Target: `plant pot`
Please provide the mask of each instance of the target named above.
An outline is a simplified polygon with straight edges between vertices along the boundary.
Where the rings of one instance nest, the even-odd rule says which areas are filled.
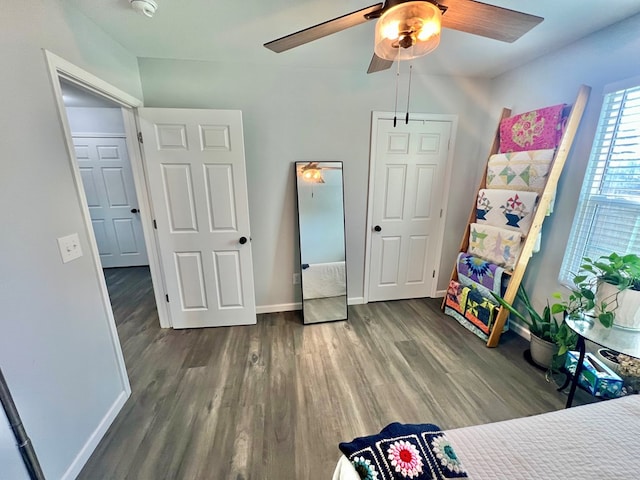
[[[617,358],[618,352],[605,348],[599,348],[596,353],[596,357],[604,364],[617,374],[620,366]]]
[[[531,335],[530,342],[531,359],[537,364],[542,367],[547,368],[551,367],[554,355],[557,354],[559,347],[555,343],[544,340],[534,335]]]
[[[640,330],[640,291],[633,290],[629,289],[621,291],[618,290],[617,286],[604,282],[599,282],[596,293],[596,300],[599,305],[603,301],[615,308],[617,300],[617,306],[613,312],[614,316],[613,324],[618,327],[633,330]]]

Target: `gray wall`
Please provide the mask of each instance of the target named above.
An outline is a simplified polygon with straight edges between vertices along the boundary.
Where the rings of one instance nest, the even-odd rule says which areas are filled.
[[[640,65],[638,61],[640,49],[640,14],[596,33],[569,46],[495,78],[491,86],[491,99],[495,106],[510,106],[516,114],[536,108],[561,103],[572,103],[581,84],[589,85],[593,89],[582,124],[560,181],[553,215],[545,220],[541,253],[535,254],[530,262],[525,277],[525,286],[537,305],[542,306],[554,291],[566,291],[557,280],[587,164],[603,99],[602,92],[605,85],[640,75]]]
[[[2,225],[0,267],[0,363],[47,477],[53,479],[61,478],[123,390],[106,316],[100,296],[100,281],[93,264],[70,169],[69,162],[43,52],[45,48],[137,97],[141,95],[136,59],[84,17],[51,0],[22,2],[0,0],[0,58],[4,66],[0,80],[2,112],[0,116],[0,150],[2,154],[2,172],[0,176],[0,220]],[[62,265],[55,238],[78,231],[84,257]],[[11,451],[1,448],[0,468],[8,462]]]
[[[256,295],[256,305],[261,306],[289,304],[300,301],[299,292],[292,284],[292,273],[298,269],[297,236],[295,212],[295,193],[292,161],[344,161],[346,230],[349,298],[363,296],[364,257],[371,116],[372,111],[394,111],[395,71],[389,71],[372,75],[350,70],[287,68],[271,66],[141,58],[139,63],[146,107],[220,108],[241,109],[243,113]],[[486,162],[486,152],[479,150],[487,110],[488,84],[487,80],[433,76],[414,76],[412,83],[411,112],[460,115],[453,170],[453,183],[446,226],[445,246],[438,286],[441,290],[446,287],[457,246],[469,213],[480,164]],[[400,103],[403,117],[406,103],[405,96]]]

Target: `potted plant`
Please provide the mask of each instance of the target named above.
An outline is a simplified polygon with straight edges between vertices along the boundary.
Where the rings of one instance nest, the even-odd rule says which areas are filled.
[[[498,295],[494,293],[493,295],[499,303],[515,316],[528,326],[531,335],[530,344],[530,351],[533,362],[544,368],[558,367],[564,364],[564,357],[569,350],[575,348],[577,336],[563,321],[556,319],[555,315],[566,312],[565,305],[560,303],[551,305],[547,303],[541,314],[536,310],[524,288],[520,285],[516,298],[518,299],[526,312],[526,316]]]
[[[602,256],[595,260],[585,257],[579,271],[573,278],[574,287],[569,296],[562,304],[567,312],[571,314],[579,314],[588,315],[596,318],[606,327],[610,327],[614,324],[623,327],[633,329],[640,329],[640,258],[637,254],[620,255],[615,252],[607,256]],[[553,294],[557,299],[562,297],[558,294]]]

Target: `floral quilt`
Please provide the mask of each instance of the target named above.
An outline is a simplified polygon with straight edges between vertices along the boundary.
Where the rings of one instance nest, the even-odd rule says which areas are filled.
[[[339,444],[339,448],[351,463],[362,480],[402,480],[406,479],[423,480],[438,480],[468,477],[451,444],[438,426],[431,424],[408,424],[392,423],[385,427],[379,434],[356,438],[351,442]]]
[[[513,268],[522,248],[522,234],[519,232],[477,223],[470,224],[470,232],[468,253],[480,257],[493,263],[508,268]]]
[[[563,110],[566,105],[560,104],[535,110],[503,119],[500,124],[500,152],[514,152],[541,149],[553,149],[559,145],[563,132]]]
[[[486,224],[517,231],[527,235],[533,219],[533,215],[538,198],[538,194],[534,192],[511,190],[485,189],[481,189],[477,197],[476,218],[476,222],[480,224]]]

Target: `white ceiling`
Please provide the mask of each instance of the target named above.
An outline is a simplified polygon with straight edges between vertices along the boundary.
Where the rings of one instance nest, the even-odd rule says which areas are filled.
[[[317,68],[343,68],[365,72],[372,57],[374,22],[369,22],[279,54],[270,51],[263,47],[263,43],[324,21],[373,4],[375,0],[157,0],[159,7],[153,18],[146,18],[129,7],[129,0],[62,0],[81,11],[137,57],[147,57],[282,65]],[[505,43],[451,30],[444,30],[440,45],[435,52],[414,61],[414,68],[421,73],[492,77],[572,42],[593,32],[640,12],[640,0],[617,0],[610,2],[593,0],[485,0],[488,3],[544,17],[544,21],[513,44]]]

